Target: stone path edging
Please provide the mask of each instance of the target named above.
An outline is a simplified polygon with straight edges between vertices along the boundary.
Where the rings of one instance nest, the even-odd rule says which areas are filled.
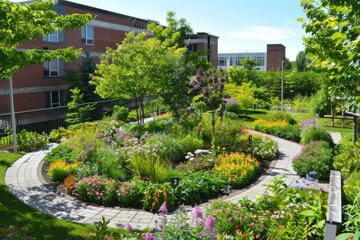
[[[58,195],[47,188],[41,174],[41,168],[39,171],[39,166],[48,151],[51,149],[27,153],[12,164],[7,170],[5,174],[5,183],[8,189],[20,200],[31,207],[37,210],[54,217],[78,223],[93,224],[97,224],[103,216],[107,219],[110,219],[109,227],[125,228],[128,223],[135,229],[142,229],[155,226],[155,220],[160,217],[156,214],[149,213],[143,210],[134,209],[134,210],[125,209],[118,207],[108,207],[96,206],[85,203],[78,200],[70,200],[64,197]],[[289,141],[271,136],[276,141],[279,143],[279,155],[275,165],[271,169],[267,175],[251,185],[247,188],[238,191],[223,199],[227,201],[236,202],[246,196],[251,200],[255,200],[256,196],[264,193],[266,187],[262,185],[268,184],[271,179],[284,175],[288,176],[285,181],[288,186],[296,186],[296,180],[300,180],[291,166],[291,159],[300,152],[302,145]],[[320,186],[327,189],[326,183]]]

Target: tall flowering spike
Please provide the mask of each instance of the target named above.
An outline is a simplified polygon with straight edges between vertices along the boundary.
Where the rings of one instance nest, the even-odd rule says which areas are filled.
[[[209,72],[205,72],[205,77],[207,80],[210,76]]]
[[[148,232],[147,232],[145,236],[146,238],[146,240],[156,240],[156,239],[153,235],[152,233]]]
[[[132,231],[133,227],[132,229],[132,226],[128,223],[126,226],[129,231]]]
[[[164,201],[164,202],[161,206],[159,210],[161,212],[168,212],[166,205],[166,201]]]
[[[220,67],[219,71],[220,69],[221,78],[225,77],[224,76],[224,72],[223,68]]]
[[[209,215],[205,223],[205,228],[214,229],[215,227],[215,221],[213,217],[213,216],[210,215],[210,217]]]
[[[193,217],[196,218],[202,219],[203,217],[203,216],[198,206],[195,206],[193,214]]]

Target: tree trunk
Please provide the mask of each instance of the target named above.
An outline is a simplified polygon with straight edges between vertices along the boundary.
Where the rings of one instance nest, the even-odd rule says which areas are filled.
[[[138,108],[137,98],[135,98],[135,107],[137,116],[137,120],[138,126],[140,122],[138,121],[140,120]]]
[[[358,118],[357,116],[353,116],[353,133],[352,142],[354,145],[357,140],[357,118]]]
[[[214,138],[215,132],[215,111],[217,110],[213,111],[215,110],[212,110],[212,118],[211,122],[212,124],[213,136]]]

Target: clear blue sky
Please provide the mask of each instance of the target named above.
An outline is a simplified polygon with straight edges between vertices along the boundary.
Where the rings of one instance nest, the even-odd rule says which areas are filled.
[[[116,0],[70,0],[72,1],[144,19],[151,19],[159,21],[164,25],[167,11],[175,11],[178,18],[184,18],[188,21],[195,32],[207,32],[213,35],[219,36],[219,53],[223,52],[256,51],[266,51],[266,44],[282,43],[286,48],[286,56],[291,60],[295,60],[296,56],[299,51],[304,49],[302,42],[302,37],[305,33],[301,27],[301,23],[297,22],[297,18],[305,16],[299,4],[299,0],[191,0]]]

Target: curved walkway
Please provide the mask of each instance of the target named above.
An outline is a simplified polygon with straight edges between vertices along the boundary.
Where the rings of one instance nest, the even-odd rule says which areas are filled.
[[[107,219],[111,219],[109,227],[124,228],[129,223],[135,229],[142,229],[155,226],[155,220],[158,219],[158,215],[149,213],[145,211],[136,209],[132,210],[118,207],[105,207],[90,205],[77,200],[70,200],[55,193],[48,188],[41,174],[41,161],[49,150],[45,150],[28,153],[20,158],[9,167],[5,174],[5,183],[8,188],[15,196],[26,204],[33,208],[51,216],[78,223],[97,224],[103,216]],[[247,188],[236,192],[225,198],[228,201],[236,202],[246,196],[253,201],[257,195],[264,193],[265,189],[263,185],[268,183],[272,178],[287,175],[286,183],[292,186],[296,185],[295,181],[300,179],[291,167],[291,160],[295,155],[299,153],[302,146],[299,144],[271,136],[276,141],[279,143],[279,156],[274,166],[270,168],[268,174]],[[320,187],[327,188],[326,185]]]

